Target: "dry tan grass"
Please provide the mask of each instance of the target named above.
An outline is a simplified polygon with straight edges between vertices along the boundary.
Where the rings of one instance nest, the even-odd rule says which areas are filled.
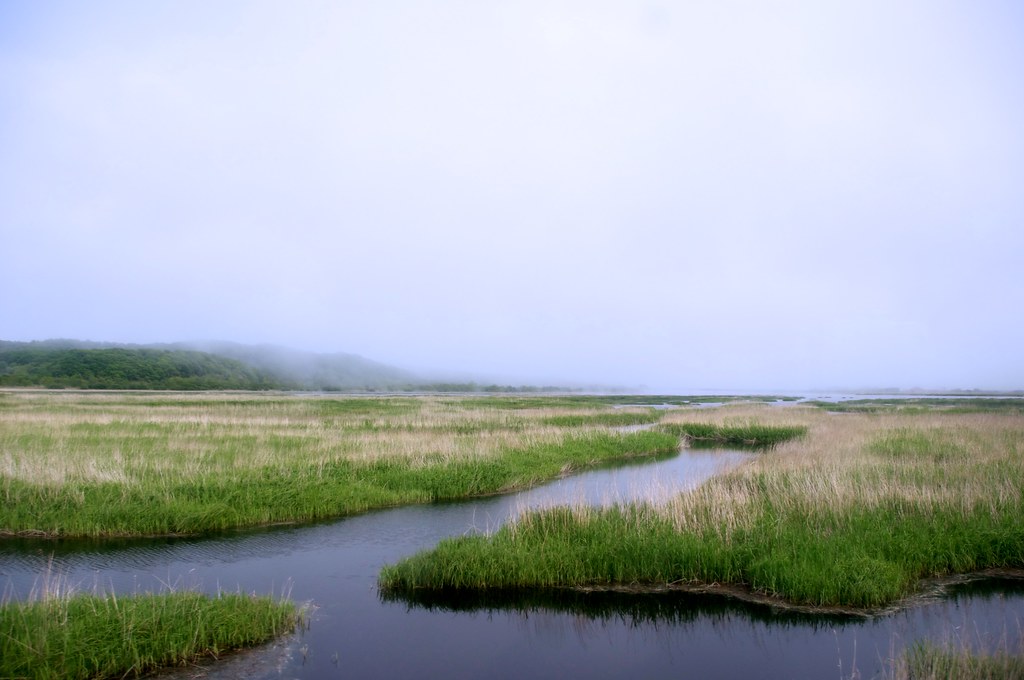
[[[815,510],[888,507],[903,504],[968,513],[980,504],[1005,505],[1007,499],[1020,499],[1024,467],[1024,417],[1017,414],[982,413],[970,414],[928,413],[911,415],[855,413],[831,414],[812,408],[739,405],[710,410],[672,412],[664,422],[710,422],[718,424],[740,424],[752,421],[774,425],[803,425],[809,429],[806,437],[785,443],[728,474],[714,479],[693,492],[676,497],[660,508],[681,530],[713,526],[726,535],[739,528],[750,528],[746,521],[758,514],[750,511],[751,504],[767,495],[777,503],[811,515]],[[878,445],[893,436],[926,438],[930,445],[928,455],[907,455],[895,460]]]
[[[85,481],[110,481],[128,484],[143,477],[166,476],[181,479],[268,466],[288,467],[296,463],[315,468],[339,459],[365,465],[386,459],[405,459],[418,466],[440,461],[492,457],[505,450],[561,441],[567,431],[543,424],[543,418],[580,411],[554,408],[513,411],[465,408],[452,398],[400,398],[394,401],[361,397],[362,406],[350,412],[319,409],[324,400],[346,401],[353,397],[303,397],[275,394],[50,392],[13,390],[0,393],[0,475],[36,484],[62,485]]]

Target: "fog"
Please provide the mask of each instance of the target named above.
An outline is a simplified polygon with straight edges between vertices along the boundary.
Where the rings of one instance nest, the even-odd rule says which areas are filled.
[[[1024,275],[1024,10],[1015,2],[725,2],[627,2],[4,2],[0,16],[0,340],[69,338],[138,343],[211,340],[277,344],[315,352],[348,352],[416,371],[519,383],[614,385],[659,391],[894,387],[1024,389]]]

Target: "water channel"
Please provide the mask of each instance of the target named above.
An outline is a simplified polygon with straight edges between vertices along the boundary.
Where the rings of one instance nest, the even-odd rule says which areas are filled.
[[[735,451],[685,450],[678,455],[643,463],[594,470],[521,493],[454,503],[400,507],[313,525],[276,527],[209,538],[89,542],[0,541],[0,581],[7,597],[21,598],[49,583],[120,593],[177,588],[287,594],[312,606],[304,629],[270,645],[169,675],[180,677],[239,678],[588,677],[819,678],[878,677],[906,644],[925,638],[991,642],[1006,637],[1018,639],[1024,615],[1024,586],[1019,582],[982,582],[962,586],[940,599],[887,616],[868,619],[799,615],[715,597],[678,594],[546,593],[504,602],[484,598],[389,600],[378,593],[375,579],[381,567],[456,534],[492,530],[526,508],[562,503],[607,504],[677,492],[741,462],[750,454]]]

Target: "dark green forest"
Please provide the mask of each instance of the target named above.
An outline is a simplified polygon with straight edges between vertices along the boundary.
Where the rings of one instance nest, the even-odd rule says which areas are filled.
[[[230,389],[249,390],[286,389],[290,387],[266,373],[238,361],[197,351],[111,348],[103,349],[62,349],[0,346],[0,386],[35,386],[51,388],[192,390],[215,390]]]

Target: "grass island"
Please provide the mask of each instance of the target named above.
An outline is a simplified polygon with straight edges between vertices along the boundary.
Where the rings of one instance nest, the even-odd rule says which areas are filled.
[[[329,396],[282,393],[184,393],[0,390],[0,538],[92,538],[203,534],[271,524],[311,521],[404,504],[452,500],[525,488],[599,463],[674,452],[681,442],[761,446],[753,461],[672,498],[605,508],[563,507],[532,512],[492,533],[458,537],[385,568],[378,579],[384,592],[546,589],[709,589],[812,611],[882,612],[900,605],[942,579],[997,570],[1019,574],[1024,559],[1024,401],[1011,399],[904,400],[772,405],[769,399],[713,398],[724,406],[696,408],[702,398],[594,396]],[[257,642],[292,627],[300,614],[293,603],[265,598],[170,593],[127,597],[76,595],[2,604],[5,674],[23,675],[26,664],[52,676],[86,677],[129,674]],[[78,641],[98,656],[98,641],[153,640],[161,654],[130,646],[116,662],[88,661],[71,670],[47,656],[71,632],[71,619],[95,621]],[[145,630],[145,620],[225,622],[221,637],[202,638],[198,647],[184,650],[165,632],[126,637],[115,631]],[[916,650],[908,659],[920,665],[965,657],[937,649]],[[264,622],[259,631],[244,631],[230,621]]]

